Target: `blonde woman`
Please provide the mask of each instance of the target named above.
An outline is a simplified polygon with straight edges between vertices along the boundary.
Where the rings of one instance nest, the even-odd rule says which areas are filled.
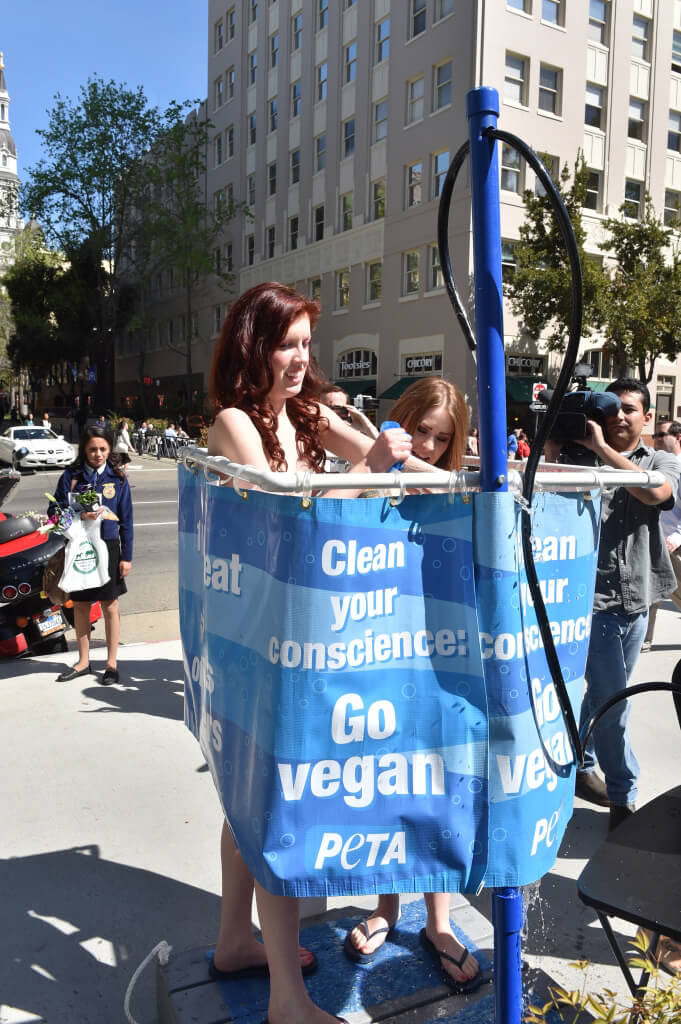
[[[410,385],[393,407],[387,418],[396,422],[412,436],[412,454],[432,466],[450,471],[462,467],[468,436],[468,411],[462,394],[452,383],[439,378],[425,378]],[[420,936],[422,944],[441,970],[444,981],[455,994],[469,993],[478,989],[482,981],[477,961],[458,940],[452,930],[450,918],[450,894],[437,892],[424,894],[427,911],[427,923]],[[347,933],[343,949],[351,961],[365,964],[371,962],[390,935],[399,918],[399,894],[383,894],[378,897],[377,907],[368,918]]]

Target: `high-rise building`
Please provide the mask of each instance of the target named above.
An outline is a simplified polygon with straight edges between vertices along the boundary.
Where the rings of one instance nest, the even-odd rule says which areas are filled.
[[[223,243],[223,264],[233,269],[235,295],[261,280],[280,279],[320,298],[323,313],[312,343],[323,370],[352,394],[372,394],[384,400],[383,412],[413,377],[444,373],[475,400],[475,368],[444,290],[436,243],[438,198],[450,160],[467,137],[465,96],[476,85],[494,86],[500,95],[500,127],[521,137],[546,158],[553,173],[583,152],[590,175],[584,218],[591,249],[598,254],[604,216],[615,215],[625,199],[629,217],[640,216],[647,192],[667,221],[676,214],[681,196],[681,0],[305,0],[209,0],[207,109],[215,126],[206,175],[208,202],[230,195],[247,203],[253,218],[239,216],[228,226]],[[561,360],[539,339],[524,337],[509,310],[505,313],[505,340],[509,421],[526,417],[533,381],[554,377]],[[503,273],[513,273],[513,245],[524,217],[523,190],[536,188],[535,175],[512,148],[499,146]],[[450,250],[459,291],[469,308],[473,300],[469,170],[464,165],[450,211]],[[681,413],[676,364],[659,359],[651,389],[659,413]],[[200,334],[215,337],[226,299],[218,294],[201,315]],[[597,376],[610,377],[612,368],[601,354],[602,340],[585,345]]]

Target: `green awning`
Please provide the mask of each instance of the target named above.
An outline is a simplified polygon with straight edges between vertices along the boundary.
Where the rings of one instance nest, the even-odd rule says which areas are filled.
[[[374,396],[376,389],[376,383],[375,379],[359,378],[343,378],[334,380],[334,384],[347,393],[351,399],[358,395],[362,394]]]
[[[422,376],[406,376],[400,378],[395,382],[378,397],[381,399],[388,399],[393,400],[399,398],[407,388],[411,384],[418,380],[426,379]]]
[[[506,376],[506,394],[509,401],[525,404],[532,402],[532,390],[535,383],[547,383],[544,378],[531,376]]]
[[[587,388],[595,392],[604,392],[607,388],[611,382],[610,380],[587,380]]]

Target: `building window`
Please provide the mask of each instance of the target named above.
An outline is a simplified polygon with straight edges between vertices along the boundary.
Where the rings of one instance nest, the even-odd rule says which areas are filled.
[[[269,65],[271,69],[276,68],[279,62],[279,33],[274,33],[270,38],[270,46],[269,55],[270,61]]]
[[[406,197],[405,204],[407,208],[419,205],[422,201],[423,164],[419,161],[411,164],[406,167]]]
[[[630,97],[629,102],[628,137],[634,139],[641,141],[645,141],[645,126],[646,104],[644,101]]]
[[[628,179],[625,182],[625,191],[624,212],[624,216],[634,219],[640,219],[642,210],[642,182]]]
[[[321,134],[315,138],[315,173],[324,170],[326,166],[326,134]]]
[[[679,222],[679,213],[681,202],[681,192],[669,189],[665,190],[664,205],[664,224],[667,226],[678,226]]]
[[[649,61],[649,44],[650,22],[647,18],[634,14],[633,16],[632,39],[632,56],[644,61]]]
[[[300,80],[291,84],[291,117],[299,117],[301,112],[302,92],[302,88]]]
[[[229,125],[225,132],[227,156],[228,158],[232,158],[234,155],[234,125]]]
[[[344,47],[344,83],[346,84],[356,79],[357,69],[357,43],[354,41]]]
[[[227,88],[227,99],[231,101],[234,97],[235,85],[235,71],[234,67],[230,67],[226,72]]]
[[[387,134],[388,114],[388,100],[384,99],[374,104],[374,143],[378,142],[386,138]]]
[[[214,87],[214,106],[216,110],[224,103],[224,85],[222,75],[219,78],[215,80]]]
[[[454,7],[454,0],[435,0],[434,7],[434,21],[436,22],[453,13]]]
[[[375,63],[379,63],[384,60],[388,59],[390,50],[390,17],[386,17],[377,23],[375,27]]]
[[[410,295],[419,293],[419,255],[418,251],[414,250],[403,253],[403,295]]]
[[[248,5],[248,17],[249,23],[253,23],[257,20],[258,6],[258,0],[249,0]]]
[[[321,300],[321,286],[322,282],[321,278],[317,277],[310,280],[310,284],[309,288],[310,292],[310,297],[314,300],[318,302]]]
[[[229,183],[226,187],[226,199],[228,206],[232,206],[234,202],[234,197],[233,184]]]
[[[407,125],[423,119],[424,113],[424,77],[420,76],[407,83]]]
[[[247,201],[249,206],[254,207],[256,199],[256,178],[255,174],[249,174],[247,177]]]
[[[527,102],[526,84],[527,80],[527,60],[520,56],[507,52],[505,60],[504,99],[525,106]]]
[[[561,0],[542,0],[542,10],[541,17],[542,21],[555,25],[563,25],[563,9],[564,5]]]
[[[450,154],[448,150],[432,154],[431,175],[431,198],[434,199],[440,196],[446,175],[449,168],[450,160]]]
[[[230,274],[233,270],[233,242],[227,242],[224,247],[224,259],[225,271]]]
[[[681,152],[681,112],[673,110],[669,110],[669,118],[667,142],[667,149],[672,151]]]
[[[272,132],[276,131],[278,126],[278,97],[273,97],[269,102],[268,106],[269,116],[269,131]]]
[[[502,280],[505,283],[512,281],[515,274],[516,264],[516,258],[515,251],[516,243],[502,239],[501,246]]]
[[[501,171],[501,189],[519,194],[522,194],[522,165],[520,155],[516,149],[503,143],[502,148]]]
[[[291,151],[290,158],[290,180],[291,184],[295,184],[299,182],[300,178],[300,174],[301,156],[300,149]]]
[[[324,203],[314,208],[313,215],[313,241],[319,241],[323,240],[324,234],[325,212]]]
[[[560,91],[561,77],[561,73],[559,69],[553,68],[546,65],[541,65],[540,70],[539,93],[539,109],[557,115],[561,113]]]
[[[214,30],[214,52],[219,52],[222,48],[224,44],[224,28],[222,18],[215,23]]]
[[[296,215],[289,218],[289,250],[293,251],[298,248],[299,222],[299,217]]]
[[[317,101],[321,101],[325,99],[327,95],[328,77],[328,63],[325,61],[316,66],[316,97]]]
[[[355,145],[355,119],[351,118],[343,123],[343,157],[345,158],[350,156],[354,153]]]
[[[214,164],[216,167],[221,165],[223,161],[223,139],[221,134],[214,137]]]
[[[292,16],[291,21],[291,47],[292,51],[300,49],[302,42],[302,35],[303,15],[301,10]]]
[[[251,85],[255,84],[257,79],[257,66],[258,60],[257,49],[248,54],[248,84]]]
[[[506,5],[508,8],[516,10],[527,13],[529,9],[530,0],[506,0]]]
[[[433,89],[433,109],[438,110],[451,104],[452,61],[447,61],[434,68]]]
[[[442,288],[444,284],[440,262],[439,249],[436,244],[430,244],[429,249],[428,286],[429,290],[437,290]]]
[[[353,192],[348,192],[340,197],[341,229],[342,231],[346,231],[352,229],[353,215]]]
[[[222,308],[220,304],[216,304],[214,307],[214,334],[219,334],[221,328],[222,322]]]
[[[603,130],[604,88],[587,82],[586,89],[585,120],[585,126]]]
[[[413,38],[425,32],[426,26],[426,0],[409,0],[409,37]]]
[[[382,263],[379,261],[367,264],[367,288],[366,299],[367,303],[377,303],[381,301],[382,285]]]
[[[336,309],[345,309],[349,307],[350,303],[350,270],[344,270],[336,273]]]
[[[226,18],[226,28],[227,40],[230,41],[234,39],[235,35],[235,22],[236,16],[234,6],[227,11]]]
[[[608,5],[607,0],[589,0],[589,11],[588,38],[597,42],[604,46],[607,45],[607,23]]]
[[[255,246],[255,238],[253,234],[248,234],[245,239],[246,253],[246,264],[250,266],[254,264]]]
[[[559,184],[560,169],[559,158],[555,156],[551,156],[543,153],[541,159],[544,166],[551,176],[555,184]],[[546,196],[547,192],[538,176],[535,181],[535,193],[540,196]]]
[[[674,30],[673,35],[672,49],[671,70],[676,73],[681,73],[681,32]]]
[[[371,188],[371,220],[375,220],[382,219],[385,215],[385,179],[380,179],[373,182]]]
[[[248,145],[254,145],[256,141],[256,117],[255,112],[248,115]]]
[[[274,224],[266,227],[266,258],[270,259],[274,257],[275,253],[276,233]]]
[[[267,171],[268,175],[268,195],[272,196],[276,194],[277,188],[277,163],[274,161],[268,165]]]
[[[328,26],[328,0],[318,0],[318,27],[320,30]]]

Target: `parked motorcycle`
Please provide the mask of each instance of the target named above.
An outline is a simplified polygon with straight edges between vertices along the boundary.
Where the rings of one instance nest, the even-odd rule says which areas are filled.
[[[15,657],[31,653],[36,654],[67,650],[66,630],[73,621],[68,601],[64,606],[50,598],[43,588],[45,570],[49,561],[65,546],[65,538],[60,534],[39,532],[39,524],[35,518],[29,515],[14,516],[0,511],[0,657]],[[0,505],[4,502],[22,477],[15,468],[0,469]],[[94,622],[101,617],[101,606],[97,603],[92,606],[90,620]]]

